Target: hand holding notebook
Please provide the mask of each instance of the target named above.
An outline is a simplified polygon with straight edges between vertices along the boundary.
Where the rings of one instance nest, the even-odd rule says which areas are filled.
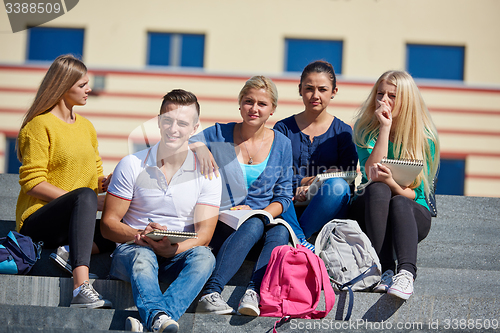
[[[401,186],[409,186],[416,178],[423,169],[423,160],[409,160],[401,159],[403,160],[388,159],[384,157],[381,162],[376,164],[382,165],[390,169],[393,179]],[[358,186],[357,191],[363,190],[367,186],[372,183],[371,177],[367,182]]]
[[[401,186],[409,186],[416,178],[423,169],[423,160],[399,160],[383,158],[380,163],[381,164],[389,168],[391,171],[393,179]]]

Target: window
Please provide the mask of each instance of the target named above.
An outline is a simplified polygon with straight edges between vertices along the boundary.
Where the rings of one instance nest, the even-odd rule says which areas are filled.
[[[407,71],[415,78],[454,80],[464,80],[464,71],[465,47],[455,46],[425,45],[413,44],[407,44]]]
[[[341,74],[342,70],[342,61],[343,43],[342,41],[328,40],[318,40],[296,39],[285,39],[285,71],[290,72],[301,72],[308,63],[317,60],[324,60],[330,62],[333,66],[336,74]]]
[[[18,174],[19,172],[19,167],[21,166],[21,162],[19,161],[17,157],[16,146],[16,142],[17,138],[11,138],[7,137],[6,140],[6,144],[7,146],[5,159],[6,167],[5,166],[6,173],[11,173]]]
[[[162,33],[148,32],[148,52],[147,65],[163,66],[192,67],[203,68],[204,64],[204,56],[205,36],[198,34],[180,34]]]
[[[464,195],[465,168],[465,160],[457,159],[440,159],[440,168],[437,180],[436,187],[436,194],[455,195]]]
[[[53,61],[58,56],[64,54],[71,54],[81,59],[83,55],[84,29],[56,28],[34,27],[32,28],[28,29],[28,41],[27,60],[36,61]]]

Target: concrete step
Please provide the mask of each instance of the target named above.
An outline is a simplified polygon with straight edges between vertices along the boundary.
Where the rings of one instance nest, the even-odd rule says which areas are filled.
[[[406,302],[386,294],[358,292],[354,293],[354,306],[352,320],[364,319],[371,321],[401,320],[408,321],[429,321],[434,319],[459,318],[500,318],[500,301],[497,294],[500,289],[500,272],[490,271],[443,269],[438,270],[423,268],[414,286],[415,290],[414,295]],[[68,307],[71,301],[72,279],[66,278],[3,275],[0,281],[0,304],[9,305],[26,305],[50,307]],[[132,297],[130,285],[122,281],[100,279],[93,281],[94,287],[106,298],[112,301],[116,310],[132,311],[136,310]],[[348,297],[345,292],[337,293],[335,305],[327,318],[335,320],[340,320],[344,318],[348,302]],[[239,300],[245,292],[245,285],[227,285],[222,295],[233,308],[237,308]],[[188,310],[189,314],[195,312],[196,299]],[[318,309],[324,309],[324,301],[322,301]],[[166,289],[166,284],[161,286]]]
[[[138,314],[133,311],[95,309],[91,310],[81,309],[44,307],[13,305],[0,305],[0,332],[49,332],[53,333],[68,332],[78,332],[95,333],[107,331],[123,332],[126,316],[132,316],[138,318]],[[496,331],[498,327],[498,317],[494,318],[476,318],[473,323],[467,319],[447,320],[433,319],[429,321],[414,320],[410,321],[400,319],[375,322],[363,319],[353,320],[346,322],[334,320],[328,318],[319,320],[293,319],[278,328],[278,332],[282,333],[340,331],[345,332],[455,332],[483,332]],[[229,315],[215,315],[186,313],[179,320],[179,332],[208,333],[219,333],[228,332],[232,333],[263,332],[271,332],[274,324],[280,318],[264,317],[252,317]],[[488,325],[489,329],[485,329],[484,325]]]

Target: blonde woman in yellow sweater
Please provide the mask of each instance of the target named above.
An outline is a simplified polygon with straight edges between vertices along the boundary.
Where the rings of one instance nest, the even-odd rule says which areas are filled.
[[[33,103],[25,115],[18,137],[17,153],[22,165],[19,170],[21,190],[18,199],[16,210],[16,221],[18,232],[29,236],[35,241],[43,241],[47,248],[60,247],[56,253],[51,254],[51,258],[63,266],[68,266],[73,275],[74,289],[71,307],[96,308],[112,306],[110,302],[102,298],[89,283],[89,268],[91,253],[107,250],[111,243],[98,234],[94,237],[97,210],[104,204],[97,195],[100,190],[106,190],[109,180],[103,176],[102,162],[98,152],[96,132],[92,124],[86,119],[73,111],[73,106],[86,104],[90,90],[86,66],[81,61],[70,55],[64,55],[58,57],[51,65],[42,82]],[[66,264],[62,246],[69,244],[69,259],[70,263]]]

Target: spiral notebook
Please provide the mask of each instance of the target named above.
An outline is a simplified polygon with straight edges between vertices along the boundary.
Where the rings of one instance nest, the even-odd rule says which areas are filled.
[[[195,232],[190,232],[170,230],[162,230],[156,229],[145,235],[154,240],[160,240],[164,237],[168,237],[168,238],[172,244],[175,244],[183,241],[187,239],[197,238],[197,233]],[[131,242],[127,242],[127,244],[132,244],[135,242],[133,241],[129,241]]]
[[[336,177],[345,179],[348,184],[351,184],[355,180],[358,175],[358,171],[343,171],[339,172],[322,173],[317,175],[309,187],[307,194],[307,199],[303,202],[293,202],[297,206],[303,206],[309,204],[310,200],[314,197],[314,195],[318,193],[323,182],[327,179]]]
[[[404,186],[409,186],[423,169],[423,160],[409,160],[401,159],[403,160],[388,159],[384,157],[381,161],[380,164],[388,167],[391,171],[393,178],[399,185]],[[370,184],[372,183],[372,179],[369,179],[368,182],[362,184],[357,187],[356,191],[358,195]]]
[[[380,163],[390,169],[394,180],[401,186],[409,186],[416,178],[423,169],[423,160],[407,160],[405,159],[399,160],[383,158]]]

